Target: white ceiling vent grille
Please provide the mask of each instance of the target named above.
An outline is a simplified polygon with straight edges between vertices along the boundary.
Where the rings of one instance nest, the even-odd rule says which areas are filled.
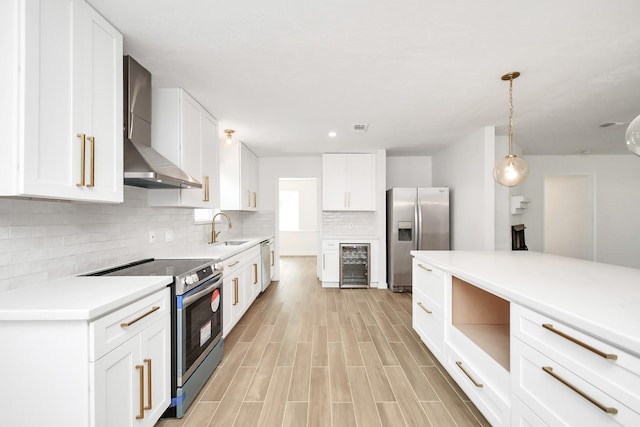
[[[367,132],[368,126],[368,124],[364,123],[366,124],[354,124],[353,127],[353,132],[358,133],[363,133]]]

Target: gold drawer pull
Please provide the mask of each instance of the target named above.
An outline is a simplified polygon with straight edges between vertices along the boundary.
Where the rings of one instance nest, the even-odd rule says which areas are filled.
[[[432,269],[431,269],[427,267],[422,264],[418,264],[418,268],[419,267],[427,271],[428,272],[432,272]]]
[[[241,262],[238,260],[226,266],[228,267],[232,267],[238,264],[239,263]]]
[[[239,279],[237,278],[233,278],[234,292],[234,301],[232,305],[236,306],[239,302],[238,294],[239,284]]]
[[[124,328],[124,327],[128,327],[139,321],[145,317],[160,309],[160,307],[158,306],[153,306],[151,310],[145,313],[133,320],[127,323],[121,323],[120,326]]]
[[[432,311],[431,311],[425,307],[422,303],[423,302],[418,302],[417,305],[428,314],[432,314]]]
[[[618,410],[612,407],[608,407],[602,404],[561,377],[553,372],[553,367],[542,367],[542,370],[566,386],[597,407],[604,412],[610,414],[617,414]]]
[[[86,148],[86,135],[83,133],[78,133],[77,136],[80,140],[81,144],[80,165],[80,182],[76,184],[77,187],[85,186],[85,160],[86,152],[85,154]]]
[[[147,364],[147,371],[148,369],[147,378],[147,387],[148,391],[147,398],[147,405],[143,409],[148,410],[152,409],[152,368],[151,363],[152,363],[151,359],[144,359],[144,363]]]
[[[144,366],[142,365],[136,365],[135,368],[139,370],[140,393],[139,406],[139,414],[134,418],[139,419],[143,419],[144,417]]]
[[[254,270],[254,281],[253,283],[254,285],[258,283],[258,275],[257,264],[253,264]]]
[[[617,355],[613,354],[609,354],[595,348],[583,342],[560,331],[554,328],[552,324],[542,324],[542,327],[570,341],[594,353],[603,358],[611,360],[617,360]]]
[[[483,384],[477,382],[462,365],[462,361],[455,361],[456,364],[462,371],[472,382],[476,387],[481,388],[483,387]]]
[[[95,185],[95,138],[94,136],[90,136],[86,138],[89,140],[90,144],[91,151],[90,162],[90,183],[86,185],[88,186],[86,187],[94,187]]]

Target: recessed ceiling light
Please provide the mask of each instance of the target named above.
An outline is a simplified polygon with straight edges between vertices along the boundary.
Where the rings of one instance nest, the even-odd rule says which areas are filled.
[[[328,136],[332,138],[336,137],[337,135],[338,134],[334,131],[332,131],[328,133]]]

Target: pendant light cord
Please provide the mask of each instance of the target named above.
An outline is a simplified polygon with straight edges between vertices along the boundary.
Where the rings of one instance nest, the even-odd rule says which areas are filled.
[[[512,140],[513,118],[513,99],[512,95],[513,81],[513,77],[512,75],[509,79],[509,105],[510,109],[509,118],[509,156],[513,155],[512,154]]]

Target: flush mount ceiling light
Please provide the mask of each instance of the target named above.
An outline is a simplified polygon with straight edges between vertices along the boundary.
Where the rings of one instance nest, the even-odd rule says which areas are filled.
[[[504,81],[509,81],[509,106],[510,110],[509,117],[509,154],[497,162],[493,170],[494,180],[499,184],[509,187],[517,186],[523,182],[528,175],[529,171],[528,165],[523,159],[516,156],[512,151],[513,115],[513,98],[512,94],[513,80],[521,75],[519,72],[515,71],[504,75],[500,78]]]
[[[226,133],[226,137],[225,141],[226,145],[230,145],[234,142],[232,140],[232,136],[236,130],[228,129],[223,131]]]
[[[640,114],[629,125],[626,131],[625,136],[627,148],[633,153],[638,156],[640,156]]]

